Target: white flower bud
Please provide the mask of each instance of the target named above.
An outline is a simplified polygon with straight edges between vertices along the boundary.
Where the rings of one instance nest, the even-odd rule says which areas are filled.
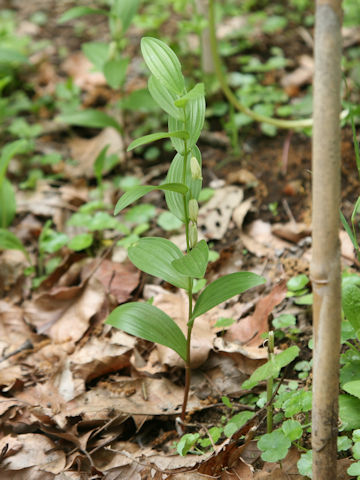
[[[193,180],[198,179],[202,180],[202,175],[201,168],[199,164],[199,163],[195,157],[191,157],[190,161],[190,165],[191,173]]]
[[[189,219],[195,223],[197,222],[197,219],[199,210],[198,201],[197,203],[196,199],[190,199],[189,204]]]
[[[190,248],[194,248],[196,246],[198,239],[198,233],[197,228],[195,223],[191,223],[189,229],[189,238]]]

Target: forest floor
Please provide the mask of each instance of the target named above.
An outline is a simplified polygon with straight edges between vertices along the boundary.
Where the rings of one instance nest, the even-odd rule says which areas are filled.
[[[172,157],[163,143],[154,152],[126,153],[126,147],[136,136],[133,132],[146,122],[150,132],[159,130],[159,121],[146,111],[110,109],[124,127],[123,136],[110,127],[102,129],[73,127],[55,122],[56,110],[45,103],[26,117],[29,123],[41,124],[42,132],[35,139],[35,155],[61,154],[61,161],[41,168],[45,174],[30,188],[21,187],[33,167],[14,157],[7,173],[16,190],[17,213],[11,228],[27,247],[36,274],[25,275],[30,263],[21,250],[4,250],[0,255],[0,346],[0,408],[1,432],[0,444],[1,480],[101,479],[198,479],[209,478],[257,480],[303,479],[296,467],[301,452],[293,446],[282,464],[263,462],[250,430],[238,432],[232,437],[223,436],[215,446],[205,442],[192,454],[180,456],[173,445],[180,440],[176,421],[182,405],[184,370],[181,360],[169,349],[132,337],[103,323],[113,307],[130,300],[150,299],[185,328],[186,298],[179,291],[138,271],[126,258],[125,248],[114,244],[120,234],[106,224],[102,232],[96,231],[91,249],[75,253],[65,246],[54,254],[42,253],[41,264],[57,258],[56,269],[33,285],[34,276],[40,277],[39,238],[47,220],[52,220],[51,228],[71,236],[85,230],[66,224],[71,216],[99,194],[93,165],[104,145],[119,158],[116,166],[103,176],[103,202],[114,206],[125,182],[158,183],[164,179]],[[288,293],[286,281],[300,274],[308,275],[311,256],[311,138],[303,132],[278,131],[273,137],[266,136],[255,123],[240,129],[235,151],[219,117],[209,115],[198,145],[202,153],[204,186],[213,189],[213,197],[200,205],[199,230],[215,254],[205,276],[209,281],[228,273],[246,270],[265,276],[267,283],[219,306],[199,318],[193,332],[193,373],[186,425],[188,433],[199,433],[202,439],[209,439],[208,430],[227,423],[236,414],[246,410],[259,412],[247,426],[255,428],[255,435],[265,433],[264,412],[254,404],[265,388],[263,383],[251,391],[242,390],[241,383],[268,358],[263,335],[272,327],[272,320],[284,314],[296,316],[296,328],[286,329],[275,345],[278,353],[294,343],[302,348],[298,361],[309,361],[312,353],[308,346],[311,335],[311,305],[298,305]],[[84,17],[82,30],[74,33],[75,22],[59,26],[56,19],[75,2],[9,0],[3,5],[16,13],[17,33],[29,35],[35,42],[47,40],[47,45],[30,59],[32,66],[19,76],[34,100],[57,95],[57,85],[72,76],[84,107],[103,109],[119,100],[121,95],[108,87],[102,74],[93,72],[80,47],[86,40],[107,40],[107,26],[102,16]],[[152,192],[143,201],[145,208],[127,211],[120,219],[133,233],[137,226],[149,223],[145,236],[165,236],[182,246],[184,232],[158,221],[166,206],[161,192]],[[351,127],[342,128],[342,210],[348,219],[360,192]],[[311,48],[295,29],[283,35],[264,36],[254,54],[264,54],[274,41],[294,60],[293,71],[300,67],[300,55],[311,55]],[[146,86],[146,70],[139,68],[141,27],[130,27],[128,49],[132,59],[124,95]],[[348,236],[340,231],[343,267],[358,272],[359,264]],[[288,368],[282,382],[299,381],[299,389],[311,390],[311,375],[298,379],[298,370]],[[175,15],[162,24],[158,38],[177,36]],[[311,82],[311,76],[292,81],[292,96],[301,95]],[[208,108],[224,100],[218,90],[207,98]],[[264,83],[280,82],[279,73],[267,72]],[[338,479],[345,478],[349,459],[342,458]],[[39,25],[29,20],[40,10],[47,20]],[[233,57],[227,58],[228,68],[236,68]],[[218,321],[231,318],[227,325]]]

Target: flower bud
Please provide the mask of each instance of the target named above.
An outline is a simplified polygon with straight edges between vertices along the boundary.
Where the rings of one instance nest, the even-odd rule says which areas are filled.
[[[189,204],[189,219],[195,223],[197,222],[198,213],[199,209],[198,202],[197,203],[196,199],[190,199]]]
[[[189,238],[190,248],[194,248],[196,246],[198,239],[198,233],[197,228],[195,223],[191,223],[189,229]]]
[[[202,180],[202,175],[201,168],[199,164],[199,163],[195,157],[191,157],[190,162],[190,169],[191,171],[192,179],[198,179]]]
[[[109,46],[108,56],[108,60],[114,60],[116,58],[117,54],[117,46],[116,42],[112,41]]]

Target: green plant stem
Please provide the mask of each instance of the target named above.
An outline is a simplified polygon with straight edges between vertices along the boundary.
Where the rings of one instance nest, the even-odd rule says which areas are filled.
[[[222,68],[222,63],[218,51],[217,44],[215,20],[214,5],[214,0],[209,0],[209,20],[210,46],[215,68],[215,74],[225,95],[230,103],[238,110],[256,121],[273,125],[279,128],[288,129],[292,129],[310,127],[313,125],[313,119],[311,118],[296,120],[288,120],[264,116],[253,111],[240,103],[237,98],[229,87]],[[348,110],[344,110],[341,114],[340,118],[344,118],[349,114]]]
[[[273,392],[273,384],[274,380],[271,376],[267,381],[267,404],[268,402],[267,411],[267,434],[271,433],[273,429],[273,404],[272,400]],[[270,330],[268,341],[268,358],[270,362],[274,354],[274,332]]]
[[[297,449],[301,451],[306,452],[309,450],[307,449],[301,445],[300,446],[299,442],[294,441],[292,442],[294,446],[296,446]]]
[[[191,321],[192,311],[192,290],[193,282],[191,278],[189,278],[188,299],[188,320],[186,357],[185,368],[185,382],[183,402],[181,415],[182,427],[184,431],[184,424],[190,388],[191,378],[191,337],[193,325]],[[189,218],[186,194],[184,194],[183,197],[184,206],[185,224],[187,254],[190,250],[189,229]],[[182,183],[186,184],[186,176],[188,156],[189,152],[188,151],[187,140],[184,140],[184,157],[182,177]],[[184,124],[186,130],[186,120],[185,107],[184,110]]]
[[[353,351],[357,354],[359,354],[359,349],[357,348],[352,344],[348,341],[345,341],[344,344],[346,345]]]

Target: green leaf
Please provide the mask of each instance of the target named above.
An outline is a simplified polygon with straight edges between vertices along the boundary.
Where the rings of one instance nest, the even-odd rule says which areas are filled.
[[[296,324],[296,319],[294,315],[290,314],[283,314],[278,317],[274,318],[272,321],[273,326],[278,329],[279,328],[285,328],[293,326],[297,325]]]
[[[134,206],[126,212],[125,217],[126,221],[137,225],[142,224],[149,221],[156,216],[156,209],[154,205],[146,203],[142,203],[142,204]]]
[[[235,319],[226,317],[220,317],[216,322],[214,326],[217,328],[225,328],[229,327],[235,323]]]
[[[261,457],[264,461],[273,462],[277,462],[285,458],[291,445],[290,439],[286,436],[282,430],[278,429],[270,433],[262,435],[257,443],[258,448],[264,452],[261,455]]]
[[[196,157],[201,168],[201,154],[198,148],[195,146],[191,152],[187,160],[186,176],[186,180],[185,182],[189,189],[186,198],[187,204],[191,197],[192,198],[197,199],[200,193],[203,180],[199,179],[194,180],[192,177],[190,167],[190,160],[191,156]],[[165,192],[166,203],[171,212],[184,223],[185,221],[184,205],[183,196],[175,192]],[[169,168],[166,180],[167,183],[182,183],[184,157],[179,154],[177,154],[174,158]]]
[[[15,191],[12,185],[7,178],[4,178],[0,187],[0,227],[6,228],[11,224],[15,216],[16,212],[16,200]]]
[[[249,411],[245,411],[237,414],[233,416],[225,426],[224,428],[224,432],[225,436],[229,438],[230,437],[239,430],[240,430],[243,425],[254,416],[254,412]]]
[[[62,15],[58,21],[59,24],[64,23],[66,22],[85,15],[94,14],[102,14],[108,16],[108,12],[106,10],[93,8],[84,6],[78,6],[72,8],[68,10]]]
[[[273,356],[270,360],[255,370],[248,380],[242,383],[242,388],[247,389],[251,389],[260,382],[267,379],[271,378],[275,378],[278,376],[281,369],[295,359],[298,355],[300,350],[297,346],[292,346],[277,355]]]
[[[345,394],[340,394],[339,397],[339,416],[342,423],[342,430],[348,431],[360,428],[360,400],[352,396]]]
[[[174,137],[182,139],[188,138],[189,136],[188,132],[187,132],[183,130],[178,131],[168,132],[159,132],[143,136],[133,141],[129,146],[127,150],[128,151],[132,150],[138,147],[157,140],[166,138],[170,138]]]
[[[356,333],[360,328],[360,277],[350,276],[352,277],[345,277],[342,282],[342,306],[345,316],[352,326]]]
[[[39,241],[39,248],[42,252],[51,253],[55,253],[68,243],[69,239],[65,233],[57,232],[49,228],[47,228],[44,234]]]
[[[197,442],[200,437],[200,434],[196,433],[193,434],[189,433],[182,436],[176,446],[177,451],[181,456],[185,456]]]
[[[165,211],[161,213],[157,219],[157,223],[160,227],[166,231],[168,231],[179,230],[183,224],[177,217],[170,212],[169,211]]]
[[[184,95],[178,99],[174,101],[174,105],[179,108],[182,108],[186,106],[189,100],[196,100],[205,96],[204,84],[202,83],[198,83],[188,92]]]
[[[286,437],[288,437],[290,440],[292,442],[302,437],[303,431],[301,424],[301,423],[295,420],[289,419],[291,420],[287,420],[282,424],[281,428]]]
[[[360,474],[360,462],[356,462],[356,463],[351,464],[347,470],[347,473],[352,476],[359,476]]]
[[[175,53],[163,42],[157,39],[150,37],[144,37],[141,41],[141,48],[142,54],[147,65],[152,74],[169,90],[178,95],[182,95],[185,87],[184,80],[181,70],[181,65]]]
[[[109,52],[109,44],[104,42],[87,42],[82,44],[82,50],[84,54],[87,58],[94,66],[98,71],[102,72],[105,63],[108,58]]]
[[[294,303],[297,305],[312,305],[313,303],[313,295],[312,293],[308,293],[308,294],[295,298]]]
[[[166,314],[161,310],[154,306],[147,303],[138,303],[132,302],[117,307],[107,318],[106,323],[111,325],[137,337],[166,346],[177,352],[182,359],[186,360],[186,340],[184,335],[176,323]]]
[[[302,453],[300,458],[297,463],[297,466],[300,474],[306,476],[310,478],[312,478],[312,450],[310,450],[303,454]]]
[[[0,228],[0,249],[9,250],[19,250],[23,252],[26,256],[29,261],[29,257],[28,253],[23,244],[13,233],[6,229]]]
[[[114,215],[117,215],[121,210],[125,208],[132,203],[136,201],[148,193],[155,190],[170,191],[177,192],[181,194],[185,194],[189,189],[183,184],[179,183],[167,183],[157,186],[136,186],[127,191],[119,200],[115,206]]]
[[[304,390],[297,391],[291,392],[290,398],[284,401],[282,407],[285,413],[285,416],[289,418],[299,413],[304,412],[310,411],[312,407],[312,392]]]
[[[93,242],[93,235],[89,233],[85,233],[83,234],[79,234],[74,237],[69,241],[68,246],[71,250],[78,251],[84,250],[85,249],[91,246]]]
[[[156,277],[158,277],[167,282],[180,288],[187,290],[189,289],[189,279],[178,273],[172,265],[172,261],[175,259],[181,258],[183,255],[179,248],[170,241],[164,238],[146,237],[147,238],[142,238],[135,244],[129,248],[128,253],[130,260],[136,267],[145,272]]]
[[[345,451],[346,451],[351,448],[352,444],[352,443],[351,439],[344,435],[345,436],[338,436],[337,439],[337,448],[338,452]]]
[[[352,450],[353,457],[357,460],[359,460],[360,458],[360,443],[358,442],[357,442],[353,445]]]
[[[97,157],[94,163],[93,170],[94,168],[94,173],[96,177],[98,182],[100,183],[103,174],[107,151],[110,146],[108,143],[100,152]]]
[[[72,125],[87,127],[99,128],[108,127],[112,127],[121,133],[122,128],[118,122],[104,112],[93,109],[88,109],[80,111],[66,114],[59,115],[56,119],[58,122],[65,123]]]
[[[360,398],[360,380],[353,380],[342,385],[342,389],[348,393],[358,398]]]
[[[287,283],[287,288],[292,291],[297,291],[303,289],[309,282],[309,278],[304,274],[300,274],[302,275],[295,276],[290,279]]]
[[[140,0],[114,0],[112,4],[111,12],[111,16],[116,25],[116,20],[120,19],[122,24],[122,29],[121,34],[123,35],[126,31],[130,25],[131,21],[136,13],[140,4]]]
[[[177,108],[174,104],[176,99],[176,95],[170,91],[153,75],[151,75],[148,82],[148,88],[151,95],[155,102],[169,115],[179,120],[183,120],[184,116],[182,111]]]
[[[1,154],[0,161],[0,188],[6,173],[8,165],[10,161],[15,155],[26,152],[28,149],[28,143],[25,139],[21,139],[7,144],[3,147]]]
[[[168,129],[170,133],[176,132],[184,129],[185,124],[183,120],[178,120],[178,119],[171,116],[169,116],[168,119]],[[172,136],[171,138],[171,142],[173,147],[179,154],[184,155],[185,148],[185,144],[183,140],[176,137],[177,136]],[[186,129],[190,132],[189,128]]]
[[[175,269],[180,273],[187,276],[194,278],[202,278],[204,277],[208,262],[209,250],[207,244],[205,240],[201,240],[189,253],[181,258],[173,260],[172,264]]]
[[[206,287],[200,295],[197,301],[191,318],[194,319],[200,315],[208,311],[212,308],[236,295],[241,293],[248,289],[265,283],[265,279],[251,272],[237,272],[219,278]]]
[[[202,96],[189,101],[187,104],[185,109],[187,122],[186,125],[187,129],[190,133],[190,137],[188,143],[188,148],[192,148],[197,142],[204,124],[205,114],[205,100],[204,96]]]
[[[103,72],[105,76],[107,82],[112,89],[117,89],[123,84],[126,74],[127,67],[129,62],[129,58],[123,58],[119,59],[107,60],[103,67]]]

